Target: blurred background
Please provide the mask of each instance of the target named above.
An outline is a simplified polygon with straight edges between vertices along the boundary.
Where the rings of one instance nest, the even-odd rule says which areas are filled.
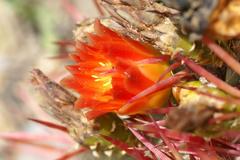
[[[26,160],[55,159],[60,156],[65,152],[71,151],[76,144],[65,134],[29,121],[28,118],[34,118],[54,122],[56,121],[52,119],[41,110],[36,99],[33,95],[34,91],[34,87],[30,83],[30,71],[34,68],[39,68],[50,77],[57,81],[65,74],[64,65],[67,63],[65,59],[54,59],[49,57],[60,57],[65,54],[64,48],[56,45],[55,41],[70,40],[74,39],[72,32],[75,28],[77,22],[87,17],[94,17],[99,16],[96,7],[92,0],[0,0],[0,135],[0,159],[15,160]],[[21,142],[21,137],[29,138],[25,141]],[[13,137],[9,139],[9,134]]]

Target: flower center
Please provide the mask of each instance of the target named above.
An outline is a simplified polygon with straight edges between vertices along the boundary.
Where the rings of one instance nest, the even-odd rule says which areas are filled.
[[[100,82],[101,84],[103,94],[104,93],[112,89],[112,78],[111,73],[110,75],[112,68],[113,70],[112,64],[109,62],[99,62],[99,67],[95,68],[96,69],[94,70],[99,72],[90,76],[93,78],[95,78],[95,82]]]

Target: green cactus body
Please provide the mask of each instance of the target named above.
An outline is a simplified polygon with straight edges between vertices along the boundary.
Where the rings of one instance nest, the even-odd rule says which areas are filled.
[[[200,118],[204,110],[211,110],[212,115],[203,121],[205,122],[200,125],[196,125],[197,127],[192,131],[198,135],[210,137],[218,135],[226,131],[231,130],[240,130],[240,120],[239,116],[234,116],[231,118],[218,121],[214,123],[209,123],[209,120],[213,119],[217,117],[226,115],[227,114],[238,114],[240,111],[240,105],[225,99],[232,98],[224,92],[217,88],[207,84],[203,84],[199,81],[191,81],[189,82],[185,82],[176,87],[172,89],[174,97],[179,102],[179,108],[183,109],[187,112],[191,113],[195,113],[191,115],[196,116],[191,119],[190,117],[191,124],[198,121],[198,115]],[[201,121],[203,119],[199,118]]]
[[[84,145],[89,146],[92,150],[97,152],[101,158],[107,159],[111,159],[112,156],[116,159],[122,160],[129,159],[133,159],[130,157],[126,154],[122,152],[118,148],[114,147],[112,143],[104,139],[101,135],[107,136],[112,138],[123,142],[129,145],[130,146],[136,146],[139,142],[133,135],[124,125],[122,121],[116,114],[112,113],[109,113],[104,115],[97,118],[94,123],[96,126],[95,134],[85,139],[84,144]],[[106,154],[107,152],[111,153],[111,156],[107,156]]]

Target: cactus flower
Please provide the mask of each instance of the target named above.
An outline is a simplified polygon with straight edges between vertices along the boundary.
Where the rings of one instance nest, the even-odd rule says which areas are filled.
[[[76,52],[70,56],[77,63],[67,66],[67,69],[71,72],[70,76],[63,79],[61,83],[65,86],[78,92],[81,95],[75,104],[75,108],[88,108],[89,110],[87,114],[88,118],[92,119],[108,112],[114,112],[123,115],[131,115],[145,112],[145,111],[156,107],[160,107],[164,105],[168,98],[170,91],[168,88],[160,91],[157,91],[130,104],[125,105],[129,99],[157,82],[165,70],[169,67],[167,61],[166,63],[168,57],[158,58],[156,57],[158,53],[157,51],[149,47],[138,42],[122,36],[104,26],[97,20],[96,21],[94,27],[96,33],[88,33],[89,43],[76,42]],[[172,75],[169,73],[162,78],[165,79]]]

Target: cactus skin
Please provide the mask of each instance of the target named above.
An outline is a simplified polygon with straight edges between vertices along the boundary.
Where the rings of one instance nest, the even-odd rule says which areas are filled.
[[[177,43],[179,39],[177,27],[175,25],[176,20],[174,20],[178,18],[178,11],[164,6],[159,3],[154,1],[142,0],[131,1],[121,0],[101,0],[101,4],[104,9],[110,14],[110,17],[101,17],[100,19],[103,24],[108,27],[120,33],[125,36],[129,37],[137,41],[150,44],[155,48],[159,50],[163,54],[170,54],[170,52],[174,51]],[[91,23],[94,20],[87,20],[79,25],[78,29],[74,32],[77,33],[76,39],[79,39],[84,36],[82,31],[93,31]],[[88,26],[90,27],[83,27]]]

